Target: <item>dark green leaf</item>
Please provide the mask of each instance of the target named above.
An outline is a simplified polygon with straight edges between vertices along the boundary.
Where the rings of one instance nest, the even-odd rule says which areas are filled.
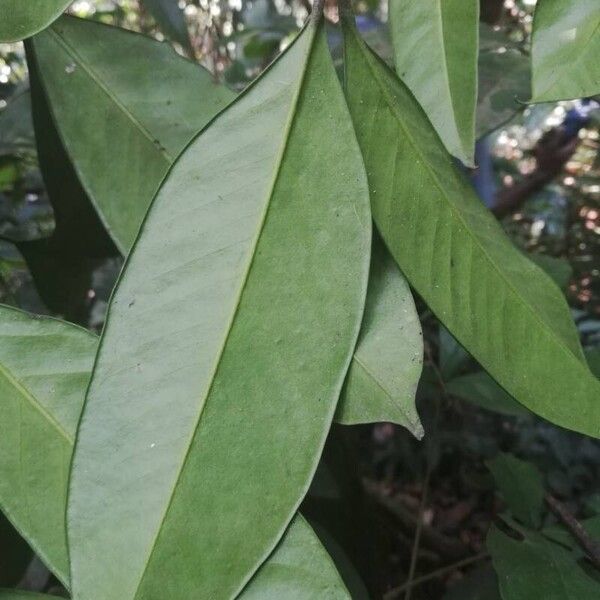
[[[143,4],[154,18],[162,30],[169,38],[178,43],[189,53],[192,49],[184,12],[179,6],[178,0],[142,0]]]
[[[394,0],[389,5],[391,34],[395,55],[396,71],[413,93],[425,111],[449,151],[468,165],[473,165],[475,133],[475,111],[477,95],[477,64],[478,40],[479,0]]]
[[[500,594],[498,586],[498,580],[492,565],[488,563],[484,567],[476,568],[468,573],[456,583],[450,585],[448,592],[443,596],[442,600],[502,600]]]
[[[36,33],[49,25],[68,7],[72,0],[46,0],[33,2],[32,0],[0,0],[0,42],[12,42],[26,38]]]
[[[514,517],[526,525],[536,528],[540,528],[544,504],[544,492],[542,476],[538,469],[532,464],[505,453],[501,453],[492,460],[486,462],[502,495]]]
[[[228,598],[238,593],[282,536],[312,478],[354,350],[365,300],[371,239],[368,191],[361,156],[322,30],[310,25],[272,66],[194,140],[176,162],[151,206],[113,296],[80,426],[73,463],[68,512],[73,589],[76,597],[124,600],[152,596],[160,588],[162,598],[188,600],[191,593],[200,598]]]
[[[532,40],[532,68],[533,102],[539,102],[586,97],[600,93],[600,12],[598,0],[539,0],[535,11]]]
[[[412,95],[384,64],[366,48],[349,23],[346,33],[346,56],[347,96],[368,175],[374,219],[385,242],[404,274],[447,328],[486,370],[517,400],[541,416],[561,426],[595,436],[600,436],[600,384],[589,371],[563,294],[548,277],[517,250],[478,198],[469,183],[456,168]]]
[[[565,258],[555,257],[536,253],[532,253],[527,255],[530,260],[531,260],[546,272],[560,289],[564,290],[566,289],[573,273],[573,269],[569,261]]]
[[[25,591],[20,590],[0,589],[0,600],[44,600],[42,599],[51,600],[61,600],[56,596],[45,594],[41,594]]]

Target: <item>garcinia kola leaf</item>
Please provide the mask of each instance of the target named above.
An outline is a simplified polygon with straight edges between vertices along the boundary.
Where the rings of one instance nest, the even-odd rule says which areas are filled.
[[[73,0],[45,0],[41,1],[23,0],[0,0],[0,42],[12,42],[24,39],[38,32],[57,19]]]
[[[371,240],[368,189],[360,152],[322,30],[312,22],[273,65],[209,125],[177,159],[148,212],[113,295],[79,429],[69,492],[68,527],[73,593],[80,600],[129,600],[151,597],[159,589],[163,599],[229,598],[238,593],[282,537],[312,479],[356,343],[365,300]]]
[[[359,339],[336,414],[336,421],[343,424],[352,424],[382,421],[390,421],[404,426],[420,440],[423,436],[423,430],[415,405],[415,395],[422,368],[423,356],[423,342],[420,324],[409,286],[391,257],[379,240],[374,242],[367,298]]]
[[[539,0],[535,9],[532,38],[532,70],[533,102],[538,102],[585,97],[600,94],[600,7],[598,0]]]
[[[600,433],[600,384],[589,371],[564,297],[549,277],[517,250],[503,232],[500,226],[479,200],[466,179],[455,167],[425,115],[405,86],[361,41],[350,22],[346,20],[345,30],[347,97],[368,174],[374,220],[387,246],[407,278],[453,335],[512,396],[533,411],[558,425],[597,437]]]
[[[143,170],[154,150],[143,143],[143,132],[135,124],[143,121],[159,144],[174,149],[168,160],[174,160],[177,151],[206,120],[234,95],[214,85],[207,74],[184,59],[173,54],[167,46],[129,32],[75,18],[65,17],[27,46],[31,68],[34,112],[42,167],[54,207],[57,223],[53,240],[21,245],[30,266],[44,277],[46,297],[53,288],[64,295],[76,280],[65,265],[89,263],[79,257],[92,251],[95,240],[104,241],[92,218],[85,218],[81,229],[70,224],[71,219],[86,214],[84,193],[64,155],[56,129],[60,134],[102,221],[118,242],[121,252],[126,255],[140,226],[159,174]],[[370,422],[374,420],[389,421],[404,425],[419,436],[422,432],[414,406],[414,389],[420,373],[422,348],[419,325],[410,292],[399,271],[388,263],[387,268],[377,267],[367,305],[385,308],[385,313],[375,312],[363,326],[355,358],[350,371],[350,382],[341,398],[336,420],[346,424]],[[65,93],[77,68],[69,76],[65,71],[65,47],[70,48],[69,55],[76,53],[83,70],[94,75],[77,84],[76,93]],[[122,144],[123,126],[109,122],[112,114],[120,115],[129,126],[129,134],[137,143]],[[93,109],[93,120],[83,119],[80,110],[82,90]],[[53,263],[63,267],[61,274],[47,268],[52,255],[50,246],[60,248],[60,260]],[[155,86],[156,71],[174,85]],[[99,160],[111,174],[111,185],[98,169]],[[43,81],[48,98],[39,93],[38,77]],[[175,128],[179,118],[188,126]],[[159,170],[163,174],[170,163],[165,162]],[[100,136],[93,132],[99,129],[105,133]],[[44,68],[35,68],[39,61]]]
[[[67,483],[75,434],[99,338],[85,330],[69,323],[45,317],[37,317],[7,306],[0,305],[0,482],[0,508],[58,578],[69,588],[69,571],[64,518],[66,505]],[[281,542],[244,591],[241,598],[277,598],[277,593],[283,590],[295,597],[304,599],[328,597],[346,599],[348,595],[331,560],[310,527],[300,515],[296,515]]]
[[[468,165],[473,165],[475,137],[475,116],[477,97],[477,71],[479,16],[479,0],[391,0],[389,4],[390,29],[394,50],[396,71],[417,98],[449,151]]]
[[[160,183],[177,156],[194,135],[235,96],[228,89],[214,83],[211,75],[203,68],[177,55],[169,45],[135,33],[93,22],[66,16],[33,38],[31,46],[55,125],[84,188],[118,247],[124,254],[130,248],[149,204]]]

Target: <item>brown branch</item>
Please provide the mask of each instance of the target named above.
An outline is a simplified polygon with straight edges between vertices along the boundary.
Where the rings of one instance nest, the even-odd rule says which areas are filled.
[[[596,569],[600,570],[600,542],[592,538],[582,525],[569,511],[566,506],[551,495],[547,493],[545,500],[550,509],[563,524],[584,551],[587,556]]]

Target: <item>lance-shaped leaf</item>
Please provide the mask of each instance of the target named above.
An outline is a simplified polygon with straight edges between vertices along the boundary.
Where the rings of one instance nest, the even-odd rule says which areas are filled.
[[[475,115],[477,95],[477,73],[479,0],[391,0],[389,8],[390,16],[390,29],[394,48],[396,71],[411,90],[425,111],[449,151],[468,165],[473,165],[475,134]]]
[[[20,532],[59,579],[69,588],[69,578],[65,522],[67,481],[76,429],[98,344],[98,337],[70,323],[49,318],[33,316],[13,308],[0,305],[0,383],[2,390],[0,397],[0,509],[9,515],[14,527]],[[277,592],[285,589],[301,598],[319,598],[316,592],[331,593],[333,598],[348,598],[347,593],[331,560],[306,521],[298,514],[275,551],[254,578],[241,597],[276,597]]]
[[[192,51],[185,15],[177,0],[143,0],[142,4],[146,7],[164,33],[174,41],[178,43],[188,52]]]
[[[210,74],[199,66],[177,55],[168,44],[160,43],[138,34],[92,22],[65,16],[33,39],[32,46],[55,125],[83,186],[121,252],[126,253],[132,243],[149,204],[163,178],[176,157],[195,134],[235,96],[231,91],[214,83]]]
[[[420,440],[423,435],[423,430],[415,405],[415,396],[423,362],[423,340],[418,316],[408,284],[385,248],[379,242],[374,244],[366,305],[358,342],[336,414],[336,421],[343,424],[389,421],[405,426]]]
[[[0,508],[63,584],[69,582],[64,516],[69,467],[75,431],[97,344],[97,337],[81,329],[50,318],[34,318],[18,310],[2,306],[0,310]]]
[[[68,7],[72,0],[46,0],[34,2],[30,0],[0,0],[0,42],[11,42],[21,40],[33,35],[49,25]]]
[[[146,598],[159,588],[164,599],[229,598],[240,590],[277,543],[294,514],[312,478],[356,343],[365,299],[370,250],[370,218],[367,183],[358,146],[322,31],[312,23],[274,64],[206,128],[179,157],[152,204],[113,295],[80,426],[70,483],[68,528],[73,592],[77,598],[98,600]]]
[[[371,53],[348,22],[346,28],[346,54],[347,96],[369,179],[373,217],[387,246],[407,278],[453,335],[513,397],[536,413],[561,426],[595,436],[600,436],[600,385],[588,369],[563,295],[550,278],[516,249],[476,196],[469,183],[456,168],[422,111],[408,90],[388,68]]]
[[[600,94],[600,7],[598,0],[540,0],[536,7],[534,18],[532,40],[532,71],[533,101],[537,102],[577,98]]]

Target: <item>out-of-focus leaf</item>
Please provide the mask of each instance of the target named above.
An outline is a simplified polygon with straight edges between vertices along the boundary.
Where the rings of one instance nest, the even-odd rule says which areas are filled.
[[[31,548],[6,517],[0,512],[0,545],[3,550],[0,554],[0,586],[14,586],[20,582],[27,568],[34,556],[33,552]],[[0,498],[0,511],[2,506],[2,502]],[[10,548],[10,552],[5,550]]]
[[[470,355],[464,348],[444,326],[440,324],[439,339],[439,356],[440,370],[444,381],[448,381],[454,378],[470,360]]]
[[[369,179],[373,217],[388,248],[408,280],[451,333],[496,380],[517,400],[533,411],[556,424],[596,437],[600,437],[600,384],[589,371],[563,294],[548,277],[516,248],[477,197],[470,184],[455,167],[424,114],[408,90],[378,58],[369,51],[348,20],[346,28],[346,62],[347,96]]]
[[[496,571],[503,600],[531,600],[535,598],[546,600],[596,600],[600,593],[600,584],[587,574],[576,561],[577,555],[560,545],[548,540],[538,533],[518,529],[524,539],[520,541],[512,538],[500,531],[496,526],[492,526],[487,538],[487,547],[492,557],[493,564]]]
[[[161,29],[169,38],[178,43],[187,51],[191,53],[192,49],[184,11],[179,6],[178,0],[142,0],[143,4],[153,17]]]
[[[423,341],[419,320],[409,286],[387,251],[380,243],[375,243],[373,252],[366,306],[359,338],[336,415],[336,421],[343,424],[351,424],[382,421],[390,421],[404,426],[420,440],[423,435],[423,430],[415,405],[415,396],[423,361]]]
[[[446,383],[446,389],[448,393],[485,409],[509,416],[524,417],[530,416],[531,412],[519,403],[484,371],[480,371],[457,377]]]
[[[48,26],[53,21],[65,10],[72,0],[45,0],[41,1],[23,0],[0,0],[0,42],[14,42],[31,36]]]
[[[542,102],[556,100],[588,97],[600,93],[600,6],[597,0],[539,0],[536,6],[533,25],[532,42],[532,72],[533,102]]]
[[[567,259],[563,258],[550,256],[537,253],[532,253],[527,255],[530,260],[531,260],[546,272],[560,289],[564,290],[566,289],[573,273],[573,268]]]
[[[56,128],[83,186],[119,249],[125,254],[131,245],[151,199],[174,159],[197,132],[233,98],[233,93],[214,82],[211,75],[201,67],[177,55],[171,47],[135,33],[71,17],[64,17],[35,37],[31,42]]]
[[[575,550],[581,549],[578,543],[573,537],[569,531],[562,525],[553,525],[544,528],[543,531],[544,536],[562,545]],[[600,516],[596,516],[583,520],[581,523],[585,530],[593,539],[600,540]]]
[[[13,155],[18,155],[24,152],[32,152],[35,147],[35,143],[33,125],[31,115],[31,103],[30,90],[25,86],[23,86],[11,95],[7,105],[0,113],[0,156]]]
[[[502,495],[514,517],[526,525],[536,528],[540,528],[544,505],[544,492],[542,475],[536,467],[532,464],[505,453],[500,453],[492,460],[486,462]]]
[[[528,57],[518,50],[503,46],[499,48],[480,51],[478,63],[479,80],[476,119],[476,137],[479,138],[503,125],[525,106],[521,103],[530,98],[530,65]]]
[[[394,48],[396,71],[413,93],[425,111],[449,152],[468,165],[474,165],[475,115],[477,95],[477,71],[479,0],[393,0],[389,5],[391,35]]]
[[[97,342],[96,337],[82,329],[50,318],[36,318],[12,308],[0,306],[0,505],[2,510],[49,567],[63,583],[68,583],[68,565],[64,519],[66,500],[66,490],[73,437],[83,401],[83,392],[88,381]]]
[[[313,21],[263,75],[214,120],[180,155],[152,204],[113,295],[79,429],[70,485],[68,531],[74,597],[101,600],[149,597],[158,589],[168,599],[209,598],[228,598],[237,594],[281,538],[309,485],[325,441],[358,335],[365,300],[371,240],[368,189],[360,152],[322,30]]]
[[[456,583],[452,584],[448,591],[444,595],[442,600],[502,600],[500,595],[497,576],[490,563],[482,567],[474,569],[468,573]]]

